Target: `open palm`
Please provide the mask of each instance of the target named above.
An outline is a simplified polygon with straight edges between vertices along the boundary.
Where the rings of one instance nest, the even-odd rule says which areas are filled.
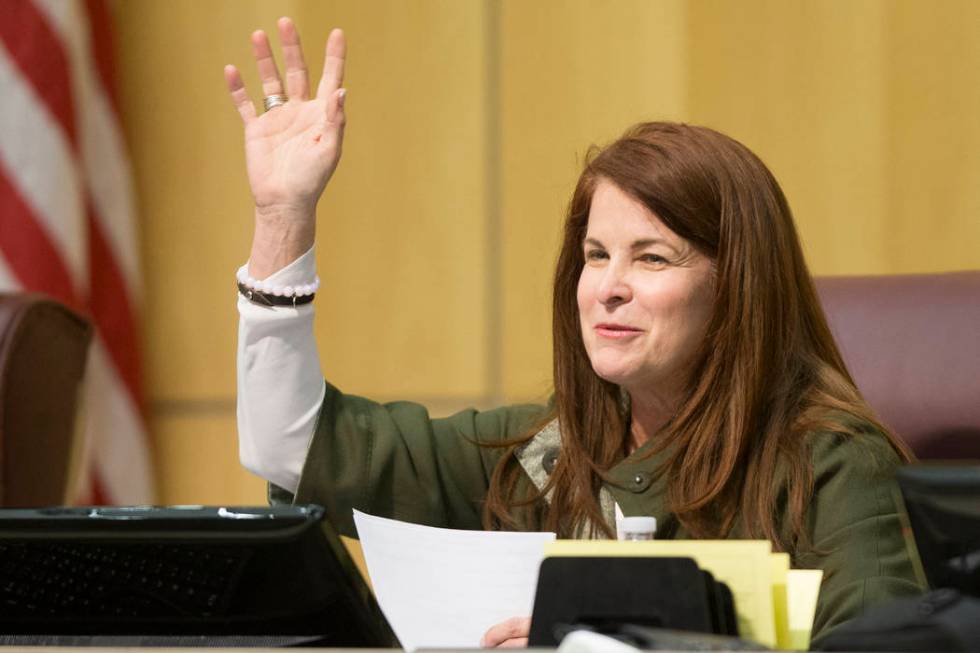
[[[333,30],[328,40],[323,74],[315,96],[310,99],[308,75],[297,31],[289,18],[282,18],[278,24],[286,70],[285,89],[288,101],[259,115],[245,88],[239,70],[233,66],[225,67],[225,78],[233,100],[244,122],[247,171],[250,185],[258,209],[300,209],[297,213],[310,214],[339,161],[345,123],[343,77],[346,48],[345,37],[340,30]],[[265,97],[283,95],[284,89],[265,33],[257,30],[251,38]]]

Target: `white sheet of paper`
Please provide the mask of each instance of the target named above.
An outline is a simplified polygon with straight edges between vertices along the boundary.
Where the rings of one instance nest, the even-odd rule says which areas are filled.
[[[477,648],[482,635],[491,626],[513,616],[530,616],[544,545],[555,539],[554,533],[524,533],[469,531],[428,527],[374,516],[354,510],[354,519],[377,601],[403,646],[408,652],[419,648]]]

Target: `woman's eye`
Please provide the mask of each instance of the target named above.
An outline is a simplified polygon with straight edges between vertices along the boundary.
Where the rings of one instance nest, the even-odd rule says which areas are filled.
[[[644,254],[639,257],[641,261],[647,263],[660,264],[667,263],[667,260],[663,257],[659,255],[655,254],[651,254],[647,253],[649,254]]]
[[[586,260],[600,260],[608,258],[607,253],[602,250],[595,249],[586,251]]]

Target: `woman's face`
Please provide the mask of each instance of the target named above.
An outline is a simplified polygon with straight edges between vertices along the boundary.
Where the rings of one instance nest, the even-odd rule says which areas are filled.
[[[624,387],[631,394],[649,392],[673,394],[685,383],[698,349],[704,339],[714,297],[714,271],[710,260],[666,227],[660,219],[643,205],[606,180],[600,180],[593,194],[583,248],[585,263],[578,285],[577,299],[584,344],[594,370],[603,379]]]

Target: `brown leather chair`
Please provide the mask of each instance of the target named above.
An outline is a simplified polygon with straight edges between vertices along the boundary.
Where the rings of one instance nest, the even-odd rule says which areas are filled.
[[[954,273],[868,277],[829,277],[817,279],[818,290],[835,337],[857,385],[879,417],[923,459],[980,458],[980,271]]]
[[[65,500],[74,440],[76,408],[92,330],[85,320],[59,303],[37,294],[0,294],[0,506],[37,506],[62,504]]]

